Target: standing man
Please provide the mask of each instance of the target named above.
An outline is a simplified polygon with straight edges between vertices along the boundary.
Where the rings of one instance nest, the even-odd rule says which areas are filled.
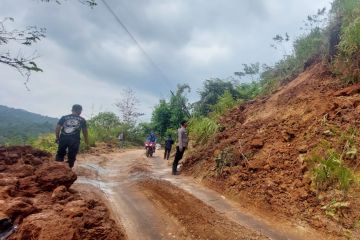
[[[124,147],[124,139],[125,141],[124,137],[124,133],[122,132],[120,132],[118,136],[119,142],[119,147],[122,148]]]
[[[183,121],[179,124],[182,126],[178,129],[178,144],[176,148],[176,152],[175,157],[172,168],[172,173],[173,175],[177,175],[177,167],[180,160],[181,160],[186,149],[188,144],[188,138],[186,130],[187,125],[187,121]]]
[[[174,141],[171,136],[170,134],[165,142],[165,146],[164,159],[169,160],[170,153],[172,148],[173,143],[174,145]]]
[[[80,144],[80,131],[82,131],[86,145],[88,145],[88,133],[86,124],[86,120],[80,116],[82,111],[82,105],[75,104],[72,108],[72,114],[61,117],[57,125],[55,133],[56,135],[56,141],[58,144],[58,150],[56,156],[56,161],[63,162],[67,152],[69,168],[73,168],[75,162],[77,153],[78,153]]]

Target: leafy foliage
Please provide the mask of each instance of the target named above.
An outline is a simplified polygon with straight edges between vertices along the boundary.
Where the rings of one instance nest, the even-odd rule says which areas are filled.
[[[30,142],[33,147],[41,150],[49,152],[55,154],[57,150],[58,145],[55,142],[55,134],[47,133],[49,134],[44,134],[39,136],[39,137],[34,140],[33,140]]]
[[[313,171],[315,183],[317,188],[321,190],[326,190],[330,186],[334,185],[338,185],[340,189],[345,191],[348,190],[354,179],[351,170],[344,165],[340,154],[333,150],[329,150],[324,157],[318,157],[320,156],[315,157],[315,161],[319,163],[318,164]]]
[[[214,79],[210,79],[205,81],[203,87],[203,89],[199,91],[200,97],[200,101],[194,104],[194,115],[199,116],[205,116],[211,112],[212,110],[212,106],[216,104],[218,100],[226,91],[230,93],[234,99],[238,97],[238,92],[236,91],[232,82],[216,78]]]
[[[340,134],[339,138],[337,138],[342,147],[338,149],[334,149],[333,145],[337,145],[336,143],[332,143],[325,140],[321,141],[319,146],[315,148],[314,152],[309,161],[313,168],[312,172],[314,181],[317,189],[322,190],[326,190],[330,187],[338,188],[344,191],[348,190],[352,184],[356,183],[356,179],[353,171],[344,164],[344,160],[349,159],[353,159],[356,157],[357,153],[355,137],[356,137],[356,133],[353,129],[349,129],[349,130],[345,132],[333,133],[334,134]]]
[[[147,125],[142,123],[138,125],[130,125],[127,123],[120,120],[118,116],[114,113],[110,112],[102,112],[90,119],[88,122],[89,137],[93,143],[89,145],[96,145],[97,142],[118,142],[118,135],[123,132],[125,139],[125,143],[128,145],[142,145],[144,141],[145,137],[150,131]]]
[[[172,93],[170,98],[167,102],[165,99],[160,100],[159,104],[155,107],[153,112],[150,127],[159,135],[160,139],[164,139],[168,135],[174,135],[174,133],[179,126],[179,123],[183,120],[188,119],[190,116],[188,100],[186,96],[186,89],[189,93],[190,87],[186,84],[182,85],[178,85],[177,90],[175,94]]]
[[[339,43],[339,48],[342,54],[346,56],[352,56],[356,53],[358,52],[360,44],[360,18],[357,18],[354,22],[350,23],[347,27],[345,27],[342,35],[340,45]]]
[[[154,111],[153,111],[151,120],[153,127],[158,134],[162,137],[166,136],[167,130],[172,127],[171,121],[171,117],[172,113],[170,106],[166,101],[167,100],[160,100],[159,104],[155,107]]]
[[[341,26],[340,27],[341,32],[340,35],[340,41],[338,47],[339,52],[335,60],[335,64],[334,64],[336,72],[340,74],[346,84],[357,82],[360,80],[359,74],[360,72],[360,15],[360,2],[357,0],[335,0],[332,5],[332,21]]]
[[[189,118],[190,116],[188,99],[186,95],[186,91],[189,92],[191,91],[190,85],[184,84],[183,85],[179,85],[178,84],[176,93],[171,95],[171,97],[169,103],[171,114],[171,119],[170,117],[171,125],[173,128],[177,128],[182,120]]]
[[[200,117],[196,118],[197,117],[193,118],[189,121],[189,133],[191,134],[191,138],[196,142],[194,143],[202,144],[206,143],[212,135],[213,135],[218,131],[219,127],[219,126],[215,120],[208,117]]]
[[[119,119],[114,113],[110,112],[102,112],[92,118],[88,121],[88,125],[89,131],[94,137],[96,142],[116,141],[117,136],[118,136],[121,131],[124,131],[124,128]]]
[[[216,119],[221,116],[230,109],[234,107],[235,105],[239,103],[239,101],[235,100],[233,96],[230,92],[231,91],[226,90],[222,96],[218,99],[217,103],[212,106],[211,107],[212,113],[208,115]]]
[[[238,99],[241,101],[247,101],[251,100],[255,98],[262,93],[262,88],[261,83],[257,81],[254,81],[250,83],[242,83],[235,87],[238,93]]]

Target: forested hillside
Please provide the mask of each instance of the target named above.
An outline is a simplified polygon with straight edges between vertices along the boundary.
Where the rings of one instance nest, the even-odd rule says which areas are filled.
[[[53,132],[57,119],[33,113],[20,109],[15,109],[0,105],[0,144],[21,144],[25,143],[31,139],[31,138],[35,138],[39,135],[44,133]]]

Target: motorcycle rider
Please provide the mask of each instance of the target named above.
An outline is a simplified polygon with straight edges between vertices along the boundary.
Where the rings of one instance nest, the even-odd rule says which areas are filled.
[[[148,142],[153,143],[154,143],[153,153],[154,151],[155,153],[155,144],[157,141],[157,139],[155,134],[152,130],[151,133],[148,135],[147,140]]]
[[[147,141],[156,143],[157,139],[155,134],[152,130],[151,133],[148,135],[147,140]]]

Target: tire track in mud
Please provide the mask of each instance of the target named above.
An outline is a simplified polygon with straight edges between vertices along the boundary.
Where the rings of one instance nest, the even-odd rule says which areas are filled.
[[[168,214],[175,218],[186,230],[190,234],[192,239],[207,239],[211,240],[224,239],[242,239],[246,240],[259,239],[269,239],[259,234],[233,222],[222,216],[213,209],[198,199],[168,182],[163,180],[149,178],[139,182],[138,185],[149,199],[159,208],[164,208]]]
[[[237,209],[230,205],[218,194],[206,191],[193,182],[188,182],[184,177],[170,176],[170,168],[166,162],[159,158],[143,158],[143,151],[138,150],[124,153],[104,154],[100,156],[83,155],[79,161],[76,170],[79,176],[79,183],[91,184],[101,190],[108,200],[109,207],[117,221],[123,225],[126,230],[129,239],[230,239],[269,239],[259,233],[267,235],[271,239],[304,239],[278,232],[260,221],[256,221],[251,217],[244,215]]]
[[[137,162],[139,154],[132,152],[117,154],[106,154],[107,160],[98,165],[98,156],[86,155],[82,156],[76,169],[77,173],[79,174],[78,183],[83,184],[89,184],[101,190],[108,202],[108,205],[113,216],[118,223],[124,226],[129,239],[140,240],[165,239],[173,239],[172,236],[182,236],[182,230],[175,221],[157,209],[135,186],[137,179],[144,177],[150,165],[139,163],[135,165],[133,161]]]

